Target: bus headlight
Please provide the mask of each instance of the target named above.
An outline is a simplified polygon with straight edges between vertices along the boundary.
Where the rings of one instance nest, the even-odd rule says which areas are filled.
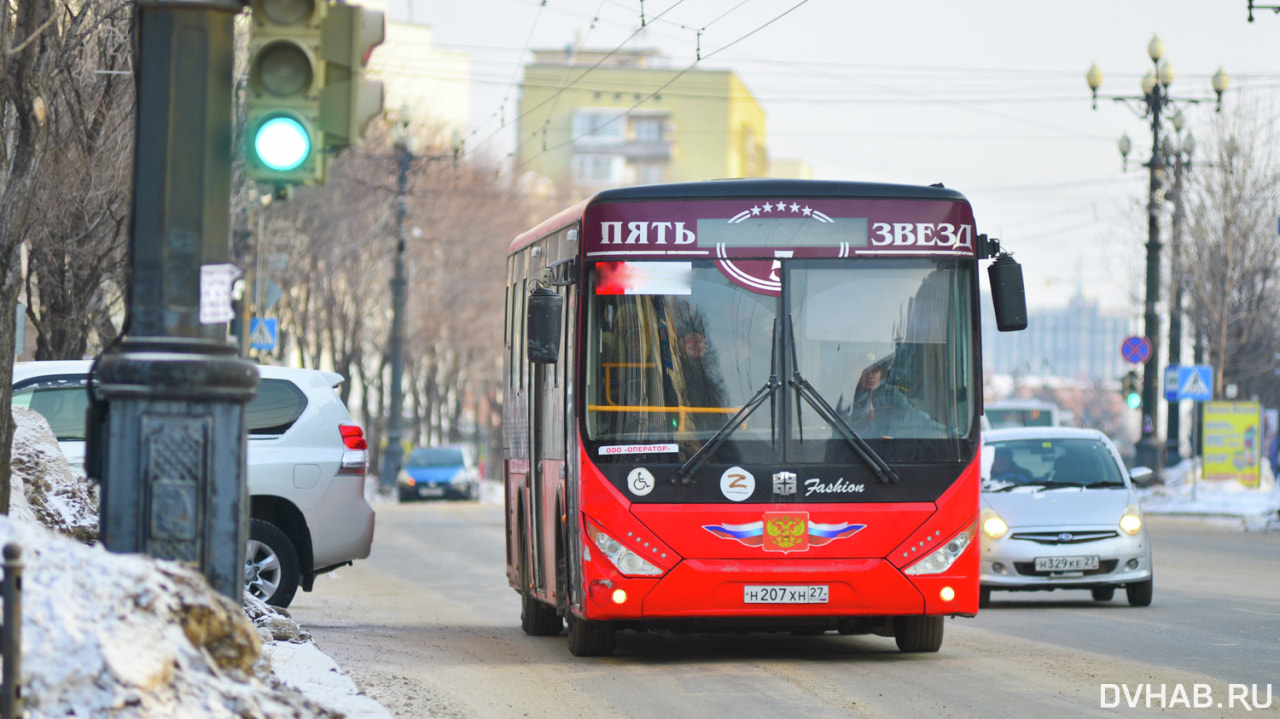
[[[1140,510],[1137,505],[1130,504],[1126,509],[1124,514],[1119,521],[1119,527],[1127,534],[1132,536],[1138,534],[1142,527],[1142,519]]]
[[[619,572],[625,575],[653,576],[663,574],[662,569],[645,560],[609,535],[588,518],[585,523],[588,536],[596,547],[600,549]]]
[[[936,574],[946,571],[960,556],[967,547],[970,541],[969,531],[962,531],[944,545],[904,571],[909,575],[919,575]]]

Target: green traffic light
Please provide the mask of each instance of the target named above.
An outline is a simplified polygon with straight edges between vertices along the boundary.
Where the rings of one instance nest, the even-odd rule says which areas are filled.
[[[1128,406],[1133,409],[1139,408],[1142,404],[1141,395],[1137,393],[1131,393],[1127,395],[1126,400]]]
[[[304,163],[311,153],[311,138],[306,128],[296,119],[286,116],[276,116],[260,125],[254,139],[254,150],[259,160],[269,169],[277,171],[287,171],[295,169]]]

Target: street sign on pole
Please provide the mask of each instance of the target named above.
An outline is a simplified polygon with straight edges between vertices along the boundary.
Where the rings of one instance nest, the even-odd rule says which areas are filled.
[[[1128,362],[1135,364],[1144,364],[1151,358],[1151,345],[1148,339],[1143,336],[1130,336],[1124,340],[1121,346],[1121,353],[1123,358]]]
[[[250,341],[250,348],[270,352],[276,350],[278,342],[278,318],[260,318],[256,317],[251,320]]]
[[[1185,400],[1200,401],[1208,401],[1213,399],[1213,369],[1211,365],[1193,365],[1189,366],[1171,365],[1165,368],[1165,386],[1164,395],[1166,400],[1173,402]]]
[[[1167,401],[1172,402],[1181,401],[1177,391],[1180,387],[1180,365],[1169,365],[1165,367],[1164,376],[1164,397]]]

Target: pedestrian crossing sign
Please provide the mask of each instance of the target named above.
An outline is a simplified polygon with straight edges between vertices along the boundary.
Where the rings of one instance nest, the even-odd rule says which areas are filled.
[[[265,351],[275,351],[278,341],[278,318],[251,318],[250,329],[250,348]]]
[[[1209,365],[1198,365],[1184,366],[1172,365],[1167,368],[1165,394],[1166,400],[1173,401],[1191,400],[1196,401],[1208,401],[1213,399],[1213,368]]]

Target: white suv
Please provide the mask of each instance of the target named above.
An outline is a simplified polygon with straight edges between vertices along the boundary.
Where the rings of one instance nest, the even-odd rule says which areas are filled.
[[[374,530],[374,512],[363,494],[367,459],[365,437],[334,390],[344,380],[338,373],[258,365],[260,380],[256,395],[245,407],[245,424],[248,435],[247,484],[250,497],[250,537],[246,547],[245,591],[271,604],[287,608],[299,586],[309,592],[317,575],[369,556]],[[15,362],[13,376],[13,404],[40,412],[48,421],[72,468],[82,469],[85,451],[85,417],[89,399],[86,387],[91,361]]]

